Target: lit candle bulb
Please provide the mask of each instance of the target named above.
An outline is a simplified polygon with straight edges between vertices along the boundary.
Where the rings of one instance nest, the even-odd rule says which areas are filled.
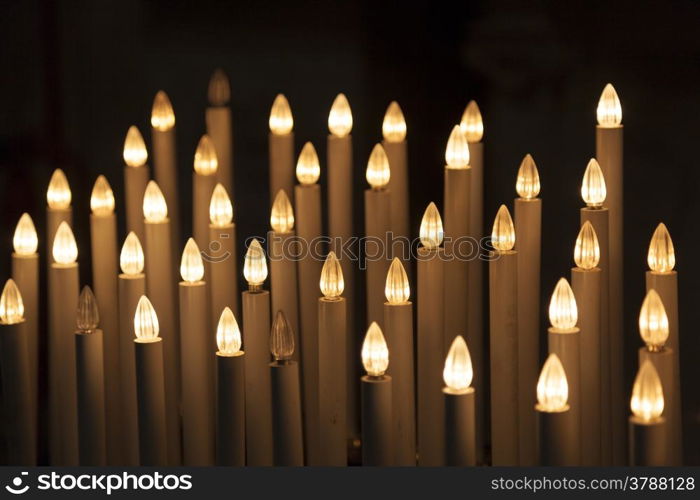
[[[56,169],[53,173],[47,191],[47,199],[48,207],[55,210],[64,209],[68,209],[70,206],[72,198],[71,190],[64,172],[60,169]]]
[[[601,168],[596,159],[592,158],[589,162],[585,171],[581,188],[581,194],[583,199],[587,206],[597,208],[602,206],[606,199],[607,190],[603,173]]]
[[[308,186],[313,185],[318,181],[320,174],[320,165],[316,150],[311,142],[306,142],[303,147],[298,159],[296,167],[296,177],[300,184]]]
[[[283,94],[278,94],[275,99],[272,106],[269,118],[269,127],[272,133],[278,135],[285,135],[290,133],[293,128],[293,118],[289,102]]]
[[[484,131],[483,120],[478,106],[476,102],[472,100],[468,104],[461,118],[460,126],[466,135],[467,139],[470,143],[476,143],[481,141]]]
[[[346,96],[342,93],[341,93],[336,96],[331,108],[328,119],[328,126],[331,133],[332,134],[337,137],[345,137],[352,131],[353,121],[351,110]]]
[[[612,84],[608,83],[604,88],[601,94],[596,111],[598,124],[602,127],[610,128],[620,126],[622,118],[622,112],[620,100]]]
[[[14,251],[17,255],[26,256],[34,255],[37,251],[38,245],[38,236],[31,216],[27,213],[23,213],[19,220],[14,233],[13,240],[13,245]]]
[[[284,190],[279,190],[276,196],[271,211],[270,223],[273,230],[277,233],[287,233],[293,230],[294,226],[294,214],[292,206],[288,197]]]
[[[381,144],[376,144],[371,152],[367,166],[366,173],[366,179],[373,190],[380,190],[386,188],[390,180],[390,165],[385,151]]]
[[[205,176],[213,175],[217,172],[218,162],[215,147],[209,136],[205,134],[201,137],[195,152],[194,161],[194,170],[197,174]]]
[[[164,197],[158,185],[155,181],[151,180],[148,184],[145,191],[143,202],[143,211],[146,222],[153,223],[158,223],[165,222],[168,218],[168,208]]]
[[[473,376],[473,371],[471,357],[466,342],[462,336],[458,335],[453,341],[447,355],[443,371],[443,379],[446,385],[446,391],[452,394],[464,394],[470,387]]]
[[[548,357],[543,367],[537,383],[537,400],[538,404],[537,409],[543,412],[561,412],[568,410],[568,396],[569,391],[566,374],[563,366],[559,358],[556,354],[552,353]]]
[[[105,216],[113,214],[115,205],[115,201],[113,192],[109,183],[104,175],[99,175],[95,183],[91,194],[90,205],[93,215],[100,216]]]
[[[123,150],[123,158],[127,166],[134,167],[140,167],[146,164],[148,156],[144,140],[139,130],[136,126],[131,126],[128,130],[125,139]]]
[[[585,221],[580,230],[576,240],[574,255],[575,262],[578,268],[586,270],[594,269],[598,266],[600,259],[600,249],[598,239],[594,228],[590,221]]]
[[[224,356],[235,356],[239,353],[242,344],[241,337],[241,333],[237,322],[233,313],[229,307],[226,307],[221,314],[217,329],[216,336],[218,350],[218,354]]]
[[[144,268],[144,255],[142,247],[137,235],[132,231],[127,236],[122,247],[120,255],[120,267],[123,273],[127,275],[133,276],[141,274]]]
[[[78,307],[76,323],[78,331],[82,333],[91,333],[98,327],[100,316],[96,297],[89,286],[84,286],[78,300]]]
[[[434,202],[431,202],[426,209],[423,216],[420,227],[420,241],[423,246],[428,249],[433,249],[439,247],[442,243],[444,235],[442,222],[440,214]]]
[[[151,116],[151,126],[158,131],[164,132],[172,129],[175,125],[175,116],[171,102],[167,94],[163,91],[159,90],[154,99]]]
[[[323,295],[326,299],[335,300],[340,298],[344,290],[344,281],[341,264],[332,250],[327,256],[322,269],[320,280],[320,288]]]
[[[385,295],[388,302],[394,305],[405,304],[409,302],[410,292],[408,277],[403,265],[399,259],[395,257],[390,266],[387,274],[385,286]]]
[[[282,311],[278,311],[272,326],[270,337],[270,350],[276,362],[285,362],[290,361],[293,355],[295,347],[294,338],[294,333],[285,315]]]
[[[195,283],[201,281],[204,276],[204,266],[201,254],[199,248],[193,238],[189,238],[186,244],[182,255],[180,269],[181,276],[184,281],[190,283]]]
[[[372,322],[368,329],[362,345],[361,357],[364,368],[368,375],[372,377],[383,377],[389,365],[389,354],[387,345],[383,334],[380,327],[376,322]]]
[[[5,284],[1,295],[0,296],[0,322],[4,325],[8,325],[20,323],[24,320],[24,306],[21,294],[14,280],[8,279]]]
[[[76,241],[70,226],[64,221],[58,228],[53,244],[52,253],[54,260],[57,264],[68,265],[73,263],[77,260],[78,252]]]
[[[653,422],[661,417],[664,409],[664,398],[662,386],[658,373],[651,361],[645,360],[641,365],[634,382],[630,405],[633,415],[643,422],[648,423]]]
[[[516,190],[519,196],[524,199],[533,199],[537,197],[540,191],[540,180],[538,171],[534,160],[530,154],[527,154],[522,161],[518,171],[516,185]]]
[[[251,291],[256,290],[260,290],[268,275],[268,269],[264,251],[257,239],[253,239],[249,245],[248,249],[245,256],[243,270],[245,279],[249,285]]]
[[[399,105],[396,101],[392,101],[386,111],[382,125],[383,138],[388,142],[394,143],[404,141],[406,137],[407,128],[403,113]]]
[[[232,223],[233,217],[233,209],[231,201],[225,188],[220,182],[215,187],[211,197],[209,208],[209,215],[211,224],[216,227],[223,227]]]
[[[505,205],[501,205],[497,213],[493,226],[491,239],[493,247],[495,248],[497,252],[508,252],[514,249],[515,241],[515,231],[512,219],[509,210]]]
[[[457,169],[464,169],[468,167],[470,158],[467,139],[465,134],[459,125],[453,127],[448,140],[445,152],[446,168]]]
[[[577,306],[573,291],[565,278],[560,278],[552,295],[549,306],[549,317],[552,327],[561,330],[569,330],[575,328],[578,318]]]
[[[642,305],[639,317],[639,327],[641,338],[645,343],[649,351],[655,352],[661,350],[669,337],[669,321],[661,297],[654,289],[650,289],[647,293]]]
[[[660,223],[655,230],[649,245],[647,260],[650,270],[659,273],[667,273],[673,271],[675,264],[675,253],[673,243],[665,224]]]

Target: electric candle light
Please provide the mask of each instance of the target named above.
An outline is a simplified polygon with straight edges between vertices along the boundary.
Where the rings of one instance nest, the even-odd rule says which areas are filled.
[[[219,182],[213,190],[209,206],[209,217],[208,236],[209,246],[206,253],[208,262],[211,300],[210,307],[212,324],[216,324],[219,319],[220,312],[226,307],[230,307],[237,314],[239,310],[238,301],[238,280],[230,277],[238,276],[236,246],[236,228],[233,222],[233,207],[226,188]]]
[[[629,436],[630,442],[629,465],[636,466],[663,466],[669,464],[667,451],[668,429],[666,420],[662,415],[665,403],[661,380],[654,366],[649,360],[645,360],[641,364],[634,382],[630,404],[632,415],[629,419]]]
[[[205,112],[205,118],[207,130],[207,134],[211,139],[216,149],[218,158],[218,168],[216,174],[217,182],[222,184],[228,192],[233,192],[233,163],[232,124],[231,111],[229,105],[231,91],[229,79],[225,72],[218,67],[212,75],[208,87],[208,97],[209,105]]]
[[[568,399],[569,390],[565,371],[560,359],[556,354],[552,353],[548,357],[539,376],[536,388],[537,400],[537,410],[547,412],[563,412],[569,410]]]
[[[622,116],[622,112],[620,100],[612,84],[608,83],[604,88],[599,100],[596,112],[598,125],[605,128],[612,128],[621,126]]]
[[[600,248],[597,236],[594,228],[590,222],[586,221],[581,227],[575,243],[574,260],[578,268],[589,271],[597,267],[600,260]]]
[[[333,102],[328,119],[328,127],[330,132],[337,137],[345,137],[352,131],[353,121],[351,110],[346,96],[342,93],[338,94]]]
[[[383,137],[386,141],[394,143],[405,141],[407,129],[405,119],[402,111],[399,105],[396,101],[392,101],[386,110],[382,125],[382,131]]]
[[[521,199],[531,200],[537,197],[540,191],[540,180],[538,171],[534,160],[530,154],[527,154],[522,161],[517,173],[516,190]]]
[[[320,175],[320,167],[318,157],[315,148],[311,142],[306,142],[303,147],[298,159],[296,167],[296,176],[299,183],[305,186],[310,186],[316,184]]]
[[[648,350],[654,352],[663,349],[665,343],[669,335],[669,329],[668,318],[665,311],[664,306],[659,295],[655,290],[651,289],[648,292],[644,300],[639,317],[639,327],[641,338],[645,343]]]
[[[368,183],[373,190],[382,190],[388,185],[390,178],[390,168],[388,159],[385,151],[381,144],[376,144],[372,150],[367,166],[366,173],[366,179]]]
[[[445,448],[446,454],[445,461],[447,466],[476,466],[475,405],[475,391],[471,386],[473,371],[470,354],[466,343],[463,337],[459,335],[454,338],[447,355],[443,371],[443,379],[446,385],[443,389],[443,395],[445,410]]]
[[[253,239],[249,246],[245,256],[244,267],[244,276],[249,285],[251,291],[259,291],[268,275],[267,264],[263,249],[257,239]]]
[[[55,237],[56,232],[61,223],[65,221],[72,226],[72,210],[71,206],[72,194],[66,177],[64,173],[61,169],[56,169],[53,173],[50,180],[47,191],[47,216],[46,239],[47,245],[52,245]],[[52,264],[51,252],[47,250],[47,256],[48,266]]]
[[[269,145],[270,200],[273,199],[280,189],[288,193],[292,194],[294,174],[294,136],[293,129],[294,121],[289,103],[283,94],[277,94],[270,111],[269,122],[270,133],[268,137]]]
[[[22,256],[30,256],[36,254],[38,247],[38,236],[31,216],[27,213],[23,213],[18,222],[13,237],[13,246],[15,254]]]
[[[131,126],[127,132],[124,144],[123,157],[125,163],[124,172],[126,221],[127,230],[136,232],[142,239],[144,235],[143,219],[141,212],[142,197],[150,177],[150,172],[146,163],[148,156],[145,144],[139,129],[135,126]]]
[[[595,208],[602,207],[607,195],[607,189],[603,173],[596,159],[590,159],[585,171],[581,188],[581,194],[583,199],[587,206]]]
[[[469,143],[478,143],[482,140],[484,132],[484,127],[481,112],[476,102],[472,100],[468,104],[461,118],[460,125]]]
[[[469,167],[469,151],[466,137],[459,125],[453,127],[448,140],[445,153],[445,159],[447,168],[458,169],[465,169]]]
[[[295,221],[293,209],[289,199],[285,191],[280,190],[276,195],[271,211],[270,223],[273,230],[278,233],[287,233],[293,230]]]
[[[194,157],[193,188],[193,229],[194,239],[200,247],[205,248],[209,246],[208,238],[209,214],[210,202],[216,182],[216,174],[218,166],[217,153],[211,140],[207,135],[203,135],[198,144]]]

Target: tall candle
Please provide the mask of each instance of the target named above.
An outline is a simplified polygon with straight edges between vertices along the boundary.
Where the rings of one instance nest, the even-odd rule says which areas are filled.
[[[239,300],[236,243],[236,226],[233,222],[233,209],[231,201],[227,192],[223,185],[218,183],[213,191],[209,207],[209,229],[208,246],[203,253],[208,265],[211,297],[210,306],[212,324],[217,324],[222,310],[226,307],[230,307],[235,314],[239,314]]]
[[[390,165],[386,154],[381,144],[376,144],[372,151],[367,165],[366,178],[371,188],[365,191],[365,238],[363,252],[364,261],[366,268],[366,288],[367,318],[370,322],[374,321],[383,324],[383,286],[390,261],[390,251],[388,247],[389,234],[392,229],[391,210],[391,193],[386,189],[390,179]]]
[[[146,296],[142,296],[139,300],[133,319],[135,335],[134,345],[138,407],[139,450],[141,466],[163,466],[169,462],[167,439],[165,380],[163,344],[162,339],[158,336],[160,330],[158,318],[152,304]]]
[[[103,344],[103,330],[97,328],[100,318],[96,299],[89,287],[85,286],[82,291],[79,298],[77,318],[77,330],[75,334],[75,346],[77,383],[79,458],[80,465],[103,466],[107,464],[107,441],[105,407],[105,388]]]
[[[56,232],[61,223],[65,221],[70,226],[72,226],[72,210],[71,206],[72,194],[68,182],[64,173],[61,169],[56,169],[52,174],[47,191],[47,221],[46,228],[47,260],[49,267],[53,262],[51,255],[51,246],[55,238]]]
[[[346,299],[341,296],[344,290],[344,277],[341,265],[332,250],[326,258],[320,277],[320,286],[323,296],[318,299],[318,339],[317,346],[318,406],[319,410],[318,425],[318,438],[320,445],[318,462],[309,465],[340,466],[347,466],[347,392],[346,369],[347,355],[346,351],[347,323]]]
[[[630,442],[628,464],[634,466],[662,466],[669,465],[667,454],[667,423],[662,415],[664,407],[664,395],[661,382],[655,368],[651,362],[646,360],[641,365],[634,382],[630,406],[633,414],[629,419],[628,429]]]
[[[394,464],[398,466],[416,466],[416,419],[414,354],[413,315],[413,304],[409,301],[410,291],[408,276],[399,258],[395,257],[388,271],[385,286],[386,301],[384,305],[384,320],[387,344],[392,357],[392,362],[387,372],[393,379],[392,404],[392,411],[395,453]]]
[[[443,239],[443,230],[441,218],[436,206],[431,202],[424,213],[420,228],[420,240],[422,245],[418,247],[417,340],[417,358],[418,438],[419,466],[433,466],[442,465],[444,460],[444,410],[441,399],[441,384],[440,370],[444,357],[443,337],[444,333],[444,270],[443,266],[444,252],[441,246]]]
[[[268,341],[270,329],[270,293],[262,288],[268,274],[264,251],[257,240],[253,239],[249,245],[245,258],[243,270],[244,276],[250,288],[242,293],[243,311],[243,340],[246,351],[245,361],[246,435],[246,463],[250,466],[268,466],[273,464],[272,431],[271,388],[269,364],[270,356]]]
[[[210,203],[216,182],[216,174],[218,166],[217,153],[211,140],[207,135],[203,135],[200,140],[197,147],[194,158],[193,187],[193,237],[199,247],[204,248],[208,247],[209,225],[209,211]]]
[[[145,190],[150,178],[150,171],[147,163],[147,150],[142,135],[136,126],[131,126],[128,130],[125,140],[123,152],[123,157],[125,162],[124,173],[125,206],[126,216],[126,231],[134,231],[140,239],[144,239],[144,221],[142,215],[142,203]]]
[[[619,97],[611,84],[607,84],[600,97],[597,109],[596,144],[596,157],[602,169],[607,186],[607,198],[604,205],[610,210],[610,225],[609,312],[610,365],[611,369],[610,384],[611,392],[612,438],[613,465],[623,465],[625,461],[625,445],[627,438],[624,426],[623,386],[624,382],[623,363],[624,342],[623,326],[624,282],[623,273],[624,265],[623,258],[624,254],[623,243],[624,232],[623,219],[623,139],[622,112]]]
[[[181,382],[180,377],[180,330],[178,324],[179,318],[176,297],[176,290],[173,273],[174,268],[171,241],[171,224],[168,215],[169,208],[163,194],[155,181],[150,181],[146,189],[143,202],[146,238],[145,255],[145,265],[148,272],[146,278],[146,290],[155,307],[160,313],[160,325],[163,331],[163,358],[165,374],[166,415],[167,429],[168,465],[178,465],[182,463],[180,405]]]
[[[527,154],[522,161],[517,175],[516,190],[519,196],[514,201],[514,220],[518,253],[517,283],[518,287],[518,332],[519,354],[518,360],[519,400],[518,412],[519,424],[519,464],[525,466],[536,466],[536,416],[532,409],[535,402],[535,395],[531,389],[537,380],[539,365],[539,343],[541,240],[542,200],[538,197],[540,189],[540,180],[536,165],[531,155]]]
[[[9,465],[36,465],[36,445],[37,433],[35,420],[32,415],[32,409],[27,342],[22,296],[14,281],[10,279],[5,283],[0,300],[0,372],[2,376],[3,402],[5,406],[7,459]]]
[[[182,359],[181,365],[183,423],[183,464],[188,465],[213,465],[215,461],[215,439],[214,392],[213,388],[214,372],[209,321],[209,313],[204,276],[204,266],[200,252],[194,239],[190,238],[183,251],[180,269],[182,280],[179,284],[180,316],[180,335]]]
[[[230,96],[230,83],[227,75],[222,69],[217,68],[212,75],[208,88],[208,95],[209,105],[206,110],[205,117],[207,134],[211,139],[216,149],[219,165],[216,174],[217,182],[223,185],[227,192],[233,193],[233,147],[231,110],[229,106]]]
[[[445,465],[450,466],[476,466],[475,403],[475,392],[471,384],[473,376],[473,369],[468,348],[462,336],[458,335],[454,338],[447,355],[443,372],[443,379],[446,385],[442,390],[445,410]]]
[[[406,138],[407,128],[405,119],[402,111],[397,101],[392,101],[386,110],[382,125],[383,140],[382,145],[388,158],[391,171],[391,176],[388,187],[391,193],[391,226],[394,237],[410,240],[411,233],[409,223],[410,210],[409,197],[409,177],[407,159],[407,143]],[[405,251],[399,254],[404,262],[408,262],[408,255]],[[391,255],[396,256],[397,249],[395,247]]]
[[[318,393],[319,389],[318,368],[319,343],[318,328],[318,308],[315,303],[318,293],[318,278],[321,273],[321,262],[317,247],[322,234],[321,203],[321,189],[317,183],[320,173],[320,167],[316,150],[311,142],[307,142],[302,149],[296,165],[296,176],[299,183],[295,187],[295,195],[296,231],[300,247],[300,256],[297,263],[300,324],[301,360],[304,367],[302,375],[305,450],[307,454],[307,463],[314,465],[319,463],[320,444],[318,436],[319,420],[319,410]]]
[[[293,190],[294,168],[294,145],[293,118],[290,106],[284,94],[278,94],[273,103],[269,118],[269,124],[270,132],[268,137],[269,145],[269,160],[270,200],[273,200],[281,189],[291,194]]]
[[[494,222],[491,239],[494,250],[490,252],[489,273],[490,348],[491,392],[491,444],[493,465],[517,465],[519,461],[519,442],[518,405],[519,401],[518,362],[518,350],[519,346],[517,317],[518,312],[517,293],[517,251],[513,250],[515,243],[515,232],[510,214],[505,205],[501,205]]]
[[[241,333],[233,313],[227,306],[223,311],[218,324],[216,336],[218,350],[216,356],[216,465],[233,466],[245,466],[245,411],[244,374],[245,354],[241,349]]]

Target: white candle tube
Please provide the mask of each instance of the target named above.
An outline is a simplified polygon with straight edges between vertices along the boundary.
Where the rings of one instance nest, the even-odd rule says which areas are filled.
[[[388,240],[387,235],[391,230],[391,195],[387,189],[367,189],[364,196],[365,206],[365,231],[364,254],[366,269],[366,285],[367,319],[368,323],[374,321],[383,327],[384,284],[390,261],[387,244]]]
[[[271,305],[273,314],[280,310],[284,312],[294,331],[295,339],[295,345],[300,346],[299,327],[299,309],[297,275],[297,264],[291,255],[293,248],[291,244],[296,238],[294,231],[281,233],[273,230],[268,233],[271,285]],[[298,361],[300,357],[299,350],[294,353],[294,360]]]
[[[163,342],[161,338],[142,340],[136,338],[134,342],[138,406],[139,434],[139,450],[141,466],[164,466],[169,462],[167,440],[165,387],[164,380],[165,375],[163,357]]]
[[[392,422],[392,378],[387,375],[377,377],[366,375],[361,378],[362,412],[362,466],[389,466],[394,465],[394,446]]]
[[[205,118],[207,133],[214,144],[218,156],[217,182],[221,183],[229,193],[233,193],[233,146],[231,110],[229,105],[230,93],[230,83],[228,77],[221,69],[217,69],[212,76],[209,83],[208,95],[209,105],[205,112]]]
[[[107,464],[107,440],[105,406],[105,391],[103,345],[103,333],[101,328],[86,332],[75,332],[76,370],[77,376],[78,427],[79,447],[79,459],[80,465],[103,466]]]
[[[246,445],[245,438],[245,370],[245,356],[243,351],[239,351],[233,355],[228,355],[217,352],[216,357],[216,370],[217,374],[216,387],[216,464],[224,466],[244,466]]]
[[[304,466],[303,446],[299,368],[298,362],[289,360],[285,361],[275,361],[269,364],[271,385],[274,456],[274,466]]]

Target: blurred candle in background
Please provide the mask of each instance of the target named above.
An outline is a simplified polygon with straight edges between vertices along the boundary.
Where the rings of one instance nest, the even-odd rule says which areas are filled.
[[[283,190],[291,195],[293,191],[294,177],[294,136],[293,129],[294,121],[289,103],[283,94],[278,94],[274,101],[270,112],[269,121],[270,132],[268,137],[269,155],[270,201],[274,199],[279,190]]]
[[[47,195],[47,220],[46,229],[47,261],[49,265],[53,262],[51,254],[51,250],[55,237],[56,232],[61,223],[65,221],[70,226],[72,226],[72,210],[71,206],[72,194],[66,177],[64,173],[61,169],[56,169],[53,173],[48,186]]]
[[[229,306],[236,315],[239,311],[238,272],[236,246],[236,226],[233,222],[233,207],[225,187],[220,183],[215,186],[212,194],[209,207],[209,229],[208,246],[203,253],[208,267],[211,296],[210,301],[212,324],[217,324],[222,310]]]
[[[136,126],[132,126],[127,130],[123,151],[123,158],[125,162],[124,173],[124,182],[126,221],[126,231],[134,231],[140,239],[144,239],[144,223],[141,211],[144,193],[150,178],[150,171],[146,163],[148,157],[146,147],[142,135]]]
[[[217,68],[212,75],[208,87],[208,97],[209,105],[206,110],[205,115],[207,134],[211,139],[216,149],[218,160],[218,168],[216,174],[217,182],[222,184],[228,193],[233,193],[233,149],[231,109],[229,105],[231,90],[228,76],[221,68]]]
[[[207,135],[203,135],[198,144],[194,157],[193,188],[193,237],[199,247],[207,249],[209,242],[208,238],[209,232],[209,210],[211,198],[216,184],[216,174],[218,166],[217,153],[211,140]]]
[[[458,335],[454,338],[447,355],[443,371],[443,378],[445,385],[442,391],[445,409],[445,466],[476,466],[475,405],[475,391],[471,385],[473,374],[471,359],[467,345],[462,336]]]
[[[407,158],[407,125],[402,111],[397,101],[391,101],[385,113],[382,125],[382,132],[383,138],[382,145],[388,158],[391,172],[388,188],[391,193],[391,228],[395,238],[405,238],[410,240],[411,233],[409,223],[410,212],[408,163]],[[400,258],[404,263],[409,262],[408,241],[403,246],[393,248],[391,255]]]

